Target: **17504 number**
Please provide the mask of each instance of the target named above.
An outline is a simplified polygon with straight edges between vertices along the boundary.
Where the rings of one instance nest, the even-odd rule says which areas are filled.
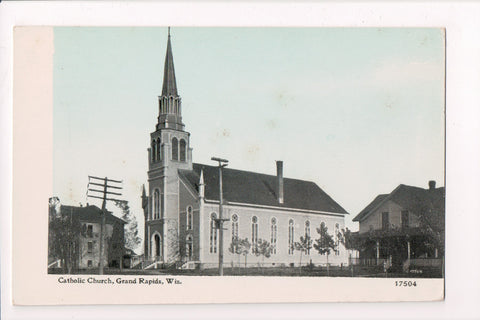
[[[395,281],[395,286],[398,287],[416,287],[417,285],[416,281]]]

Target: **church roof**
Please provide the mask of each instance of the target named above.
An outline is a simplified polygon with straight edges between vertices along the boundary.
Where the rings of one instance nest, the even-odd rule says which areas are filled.
[[[232,169],[227,167],[223,169],[223,195],[226,203],[233,202],[246,204],[270,206],[285,208],[320,211],[335,213],[348,214],[345,210],[318,186],[314,182],[288,178],[284,178],[284,204],[279,204],[277,196],[277,176]],[[205,186],[205,199],[219,201],[219,187],[218,167],[194,163],[193,170],[179,170],[181,176],[198,192],[200,173],[203,170]]]
[[[383,194],[379,195],[352,220],[355,221],[361,221],[387,201],[393,201],[404,209],[417,215],[417,216],[427,214],[432,215],[432,220],[443,221],[445,210],[445,188],[443,187],[430,189],[425,189],[417,187],[401,184],[389,194]]]
[[[164,71],[163,85],[162,92],[162,96],[178,96],[175,74],[173,58],[170,35],[170,29],[169,27],[168,36],[167,49],[165,58]]]

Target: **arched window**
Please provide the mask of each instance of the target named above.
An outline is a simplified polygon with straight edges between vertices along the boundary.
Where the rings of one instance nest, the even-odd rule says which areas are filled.
[[[154,192],[154,219],[158,219],[159,218],[160,196],[159,191],[157,188]]]
[[[305,240],[307,243],[307,245],[310,239],[310,221],[306,220],[308,221],[305,221]],[[309,255],[310,253],[310,248],[307,248],[306,254]]]
[[[153,163],[156,159],[156,145],[155,140],[152,140],[151,147],[151,160]]]
[[[157,161],[161,160],[161,143],[160,138],[158,138],[156,144],[156,157]]]
[[[217,231],[218,231],[216,227],[216,215],[215,213],[211,213],[210,220],[210,253],[216,253],[217,251]]]
[[[294,222],[291,218],[289,221],[288,241],[288,254],[292,255],[294,252]]]
[[[233,214],[231,218],[232,224],[231,232],[232,234],[232,241],[233,243],[234,239],[238,239],[238,216],[235,214]]]
[[[187,219],[186,223],[187,227],[187,230],[192,230],[193,218],[193,210],[192,206],[188,206],[187,209],[187,215],[186,219]]]
[[[186,143],[184,139],[181,139],[180,142],[180,161],[186,161]]]
[[[174,160],[178,161],[178,140],[175,136],[172,140],[172,160]]]
[[[252,219],[252,252],[255,253],[256,253],[257,249],[258,239],[258,218],[255,216],[253,216]]]
[[[276,254],[277,233],[277,222],[275,217],[274,216],[271,220],[271,238],[272,254]]]
[[[340,234],[339,225],[340,224],[336,223],[335,228],[335,238],[334,236],[335,242],[335,255],[337,255],[337,257],[340,253],[339,246],[340,238]]]
[[[323,232],[319,232],[320,234],[320,239],[319,237],[320,243],[323,247],[325,247],[327,239],[325,237]],[[325,231],[327,228],[325,222],[321,222],[320,226],[320,230],[324,229]],[[319,254],[324,255],[325,255],[325,252]],[[318,233],[318,228],[317,231]]]
[[[192,235],[187,235],[186,240],[186,257],[188,260],[192,260],[193,254],[193,240]]]

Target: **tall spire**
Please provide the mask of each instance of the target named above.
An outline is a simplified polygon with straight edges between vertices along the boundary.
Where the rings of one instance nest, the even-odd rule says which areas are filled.
[[[171,44],[170,27],[168,27],[168,35],[167,50],[165,59],[163,83],[162,96],[178,96],[175,74]]]
[[[162,128],[166,128],[184,131],[184,124],[182,123],[181,110],[181,99],[177,91],[175,72],[174,67],[172,50],[171,45],[170,28],[169,26],[168,31],[167,51],[165,58],[164,74],[162,94],[159,98],[159,111],[158,122],[156,126],[157,130]]]

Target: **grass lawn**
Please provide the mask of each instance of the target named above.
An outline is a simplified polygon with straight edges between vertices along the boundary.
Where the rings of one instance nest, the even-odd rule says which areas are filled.
[[[331,266],[327,272],[327,267],[288,267],[262,268],[258,267],[240,268],[234,268],[228,267],[224,268],[224,276],[290,276],[313,277],[356,277],[397,278],[442,278],[441,270],[433,269],[422,270],[422,273],[384,273],[382,268],[378,267],[365,267],[355,266],[353,273],[351,267],[337,267]],[[218,269],[204,269],[190,270],[168,269],[151,269],[147,270],[137,269],[123,269],[105,268],[104,275],[171,275],[194,276],[218,276]],[[98,269],[89,269],[87,270],[79,270],[74,274],[89,274],[94,275],[98,274]],[[48,273],[57,274],[62,274],[61,270],[54,270],[50,269]]]

